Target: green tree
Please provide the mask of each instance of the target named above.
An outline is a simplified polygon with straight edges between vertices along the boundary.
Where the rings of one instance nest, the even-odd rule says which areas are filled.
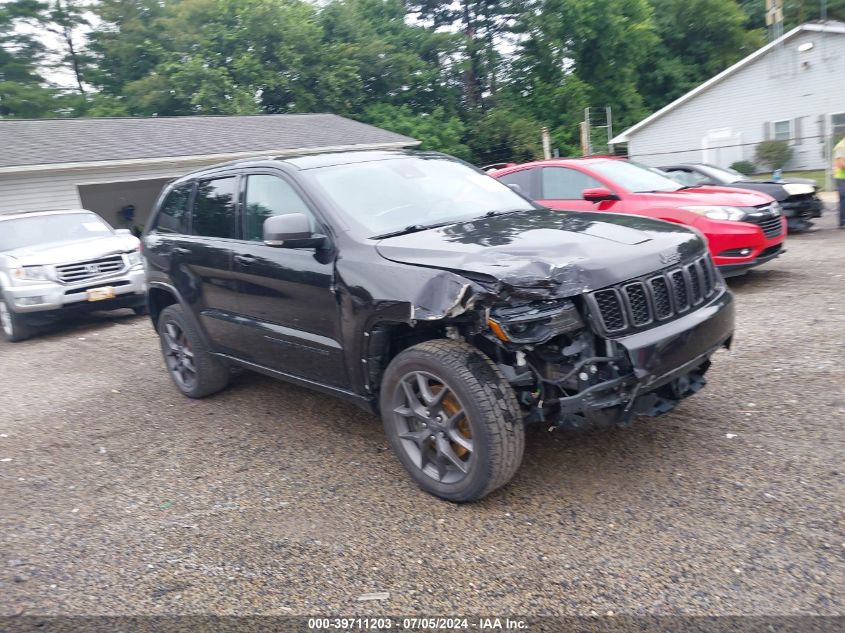
[[[529,112],[519,109],[515,106],[499,105],[488,110],[475,125],[474,132],[468,139],[474,161],[480,165],[504,162],[522,162],[542,158],[541,130],[542,125],[531,116]]]
[[[87,7],[76,0],[49,0],[40,17],[40,22],[47,32],[52,33],[61,44],[61,50],[56,53],[56,58],[52,64],[55,68],[66,69],[72,73],[77,89],[84,100],[86,92],[83,76],[84,70],[88,63],[88,58],[83,48],[79,29],[88,28],[90,24],[86,16]]]
[[[735,0],[651,0],[658,39],[648,58],[640,66],[639,91],[648,110],[652,111],[660,108],[731,65],[763,44],[760,32],[746,30],[747,17]]]
[[[463,141],[466,126],[457,115],[448,115],[441,107],[436,107],[429,113],[417,114],[408,106],[398,106],[387,104],[376,104],[368,108],[364,113],[363,120],[377,126],[423,141],[419,149],[441,151],[468,160],[473,158],[471,150]]]
[[[430,0],[411,0],[408,4],[411,13],[435,30],[444,29],[458,33],[462,39],[459,59],[464,105],[468,114],[478,115],[479,110],[494,103],[500,84],[500,72],[503,57],[499,50],[503,37],[511,32],[518,14],[526,4],[515,0]]]
[[[616,124],[623,125],[634,122],[647,113],[638,90],[639,69],[656,43],[650,5],[646,0],[619,2],[615,0],[542,0],[538,6],[529,8],[518,20],[517,29],[523,36],[513,64],[511,86],[512,102],[519,98],[527,104],[536,120],[550,128],[555,145],[568,153],[579,146],[579,126],[585,107],[611,107]]]
[[[354,91],[346,103],[334,105],[336,112],[354,115],[369,104],[384,103],[409,106],[415,112],[428,112],[438,106],[452,113],[459,108],[460,96],[455,65],[447,61],[459,52],[460,40],[455,34],[438,32],[406,21],[407,13],[401,0],[336,0],[326,5],[320,15],[323,32],[323,46],[333,68],[343,68],[356,76],[353,85]]]
[[[99,22],[98,28],[91,31],[88,40],[88,50],[92,60],[87,76],[88,81],[99,89],[99,99],[95,96],[91,108],[104,114],[144,114],[143,110],[125,99],[126,86],[151,74],[172,49],[172,39],[162,20],[165,12],[165,3],[158,0],[100,0],[93,8]]]
[[[36,37],[19,29],[21,22],[32,22],[38,19],[44,5],[34,0],[18,0],[0,5],[0,117],[36,118],[51,116],[54,105],[55,91],[48,87],[39,70],[45,59],[46,51],[43,45]]]

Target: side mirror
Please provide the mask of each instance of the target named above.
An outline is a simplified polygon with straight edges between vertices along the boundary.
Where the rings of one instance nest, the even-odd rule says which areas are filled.
[[[128,235],[132,235],[132,231],[130,229],[122,228],[118,228],[120,229],[115,229],[115,234],[123,236]]]
[[[510,189],[518,193],[523,194],[523,192],[521,186],[515,183],[511,183],[507,185]]]
[[[582,191],[582,196],[584,200],[596,203],[599,202],[609,200],[619,200],[618,196],[609,190],[603,187],[598,187],[594,188],[589,188]]]
[[[309,218],[300,212],[283,215],[273,216],[266,219],[263,225],[263,241],[266,246],[288,248],[320,248],[327,239],[324,235],[312,233]]]

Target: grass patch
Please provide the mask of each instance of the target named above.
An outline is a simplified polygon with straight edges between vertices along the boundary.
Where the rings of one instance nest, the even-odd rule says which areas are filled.
[[[824,190],[825,184],[825,170],[808,170],[806,171],[787,171],[782,173],[782,177],[787,179],[791,177],[804,178],[809,178],[815,180],[820,190]],[[759,174],[752,177],[756,180],[767,180],[771,178],[771,173],[766,174]]]

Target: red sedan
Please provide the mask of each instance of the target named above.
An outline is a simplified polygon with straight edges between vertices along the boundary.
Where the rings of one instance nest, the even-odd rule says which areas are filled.
[[[647,216],[694,227],[706,236],[714,262],[725,276],[739,274],[781,255],[786,234],[786,220],[777,202],[768,195],[759,192],[712,186],[685,187],[657,171],[626,160],[604,157],[578,159],[557,159],[510,166],[489,173],[493,176],[540,203],[553,209],[612,212]]]

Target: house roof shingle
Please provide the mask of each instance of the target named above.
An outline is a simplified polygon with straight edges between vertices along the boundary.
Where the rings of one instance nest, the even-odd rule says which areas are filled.
[[[351,146],[416,145],[414,139],[332,114],[283,114],[277,115],[75,119],[0,120],[0,168],[33,165],[42,165],[232,154],[253,152],[260,153],[302,149],[334,148]]]

